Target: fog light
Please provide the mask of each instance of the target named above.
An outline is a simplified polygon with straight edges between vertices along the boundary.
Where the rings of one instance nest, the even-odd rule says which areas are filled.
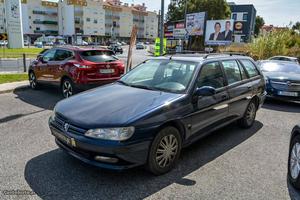
[[[117,163],[118,161],[118,159],[116,158],[101,156],[96,156],[93,158],[97,161],[111,163]]]

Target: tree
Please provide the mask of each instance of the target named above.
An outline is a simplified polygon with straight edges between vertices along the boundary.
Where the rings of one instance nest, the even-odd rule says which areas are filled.
[[[295,30],[299,30],[300,32],[300,22],[296,22],[293,26],[292,29]]]
[[[173,21],[180,20],[184,19],[185,9],[185,1],[187,1],[187,13],[202,12],[206,11],[208,15],[208,19],[224,19],[229,18],[231,13],[230,8],[227,3],[226,0],[178,0],[176,4],[170,4],[168,8],[167,17],[167,21]]]
[[[255,24],[255,28],[254,32],[256,36],[259,35],[260,31],[260,29],[264,26],[265,22],[263,18],[259,16],[256,16]]]

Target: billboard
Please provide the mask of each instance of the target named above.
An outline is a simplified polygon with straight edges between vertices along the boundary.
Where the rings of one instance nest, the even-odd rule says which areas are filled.
[[[190,36],[200,36],[204,34],[204,28],[205,14],[207,13],[203,12],[198,12],[200,13],[193,13],[187,14],[186,19],[187,31]]]
[[[215,46],[222,45],[228,45],[232,43],[233,35],[234,20],[208,20],[206,24],[205,43],[207,45]]]

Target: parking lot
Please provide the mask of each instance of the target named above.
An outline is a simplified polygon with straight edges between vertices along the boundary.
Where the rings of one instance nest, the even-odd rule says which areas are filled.
[[[273,101],[267,101],[259,112],[254,127],[248,130],[241,129],[232,124],[216,132],[186,149],[182,153],[177,167],[170,173],[157,177],[140,168],[122,172],[116,172],[98,169],[84,164],[59,150],[50,134],[47,122],[54,106],[61,98],[56,88],[45,88],[36,92],[28,89],[0,95],[0,161],[0,192],[0,199],[136,199],[146,198],[153,199],[172,199],[176,198],[191,199],[300,199],[300,194],[289,186],[286,179],[289,136],[294,125],[300,122],[300,109],[299,104]],[[4,191],[30,192],[26,195],[7,195]]]

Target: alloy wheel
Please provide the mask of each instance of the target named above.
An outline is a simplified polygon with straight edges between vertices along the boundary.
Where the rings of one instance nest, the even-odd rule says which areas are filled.
[[[33,89],[35,89],[37,84],[36,82],[36,78],[34,73],[32,71],[29,76],[30,87]]]
[[[63,96],[66,98],[70,97],[71,95],[72,97],[73,91],[72,85],[70,81],[66,80],[67,81],[64,81],[62,86]]]
[[[290,174],[293,179],[297,179],[298,175],[299,177],[300,167],[300,143],[296,142],[298,143],[295,143],[290,153]]]
[[[177,138],[173,135],[168,135],[164,137],[163,137],[160,142],[157,149],[156,154],[156,161],[159,166],[159,167],[163,168],[171,164],[174,160],[177,154],[178,148],[178,143]]]
[[[250,104],[247,109],[246,115],[246,119],[248,124],[252,124],[255,119],[256,113],[256,107],[254,103],[250,103]]]

